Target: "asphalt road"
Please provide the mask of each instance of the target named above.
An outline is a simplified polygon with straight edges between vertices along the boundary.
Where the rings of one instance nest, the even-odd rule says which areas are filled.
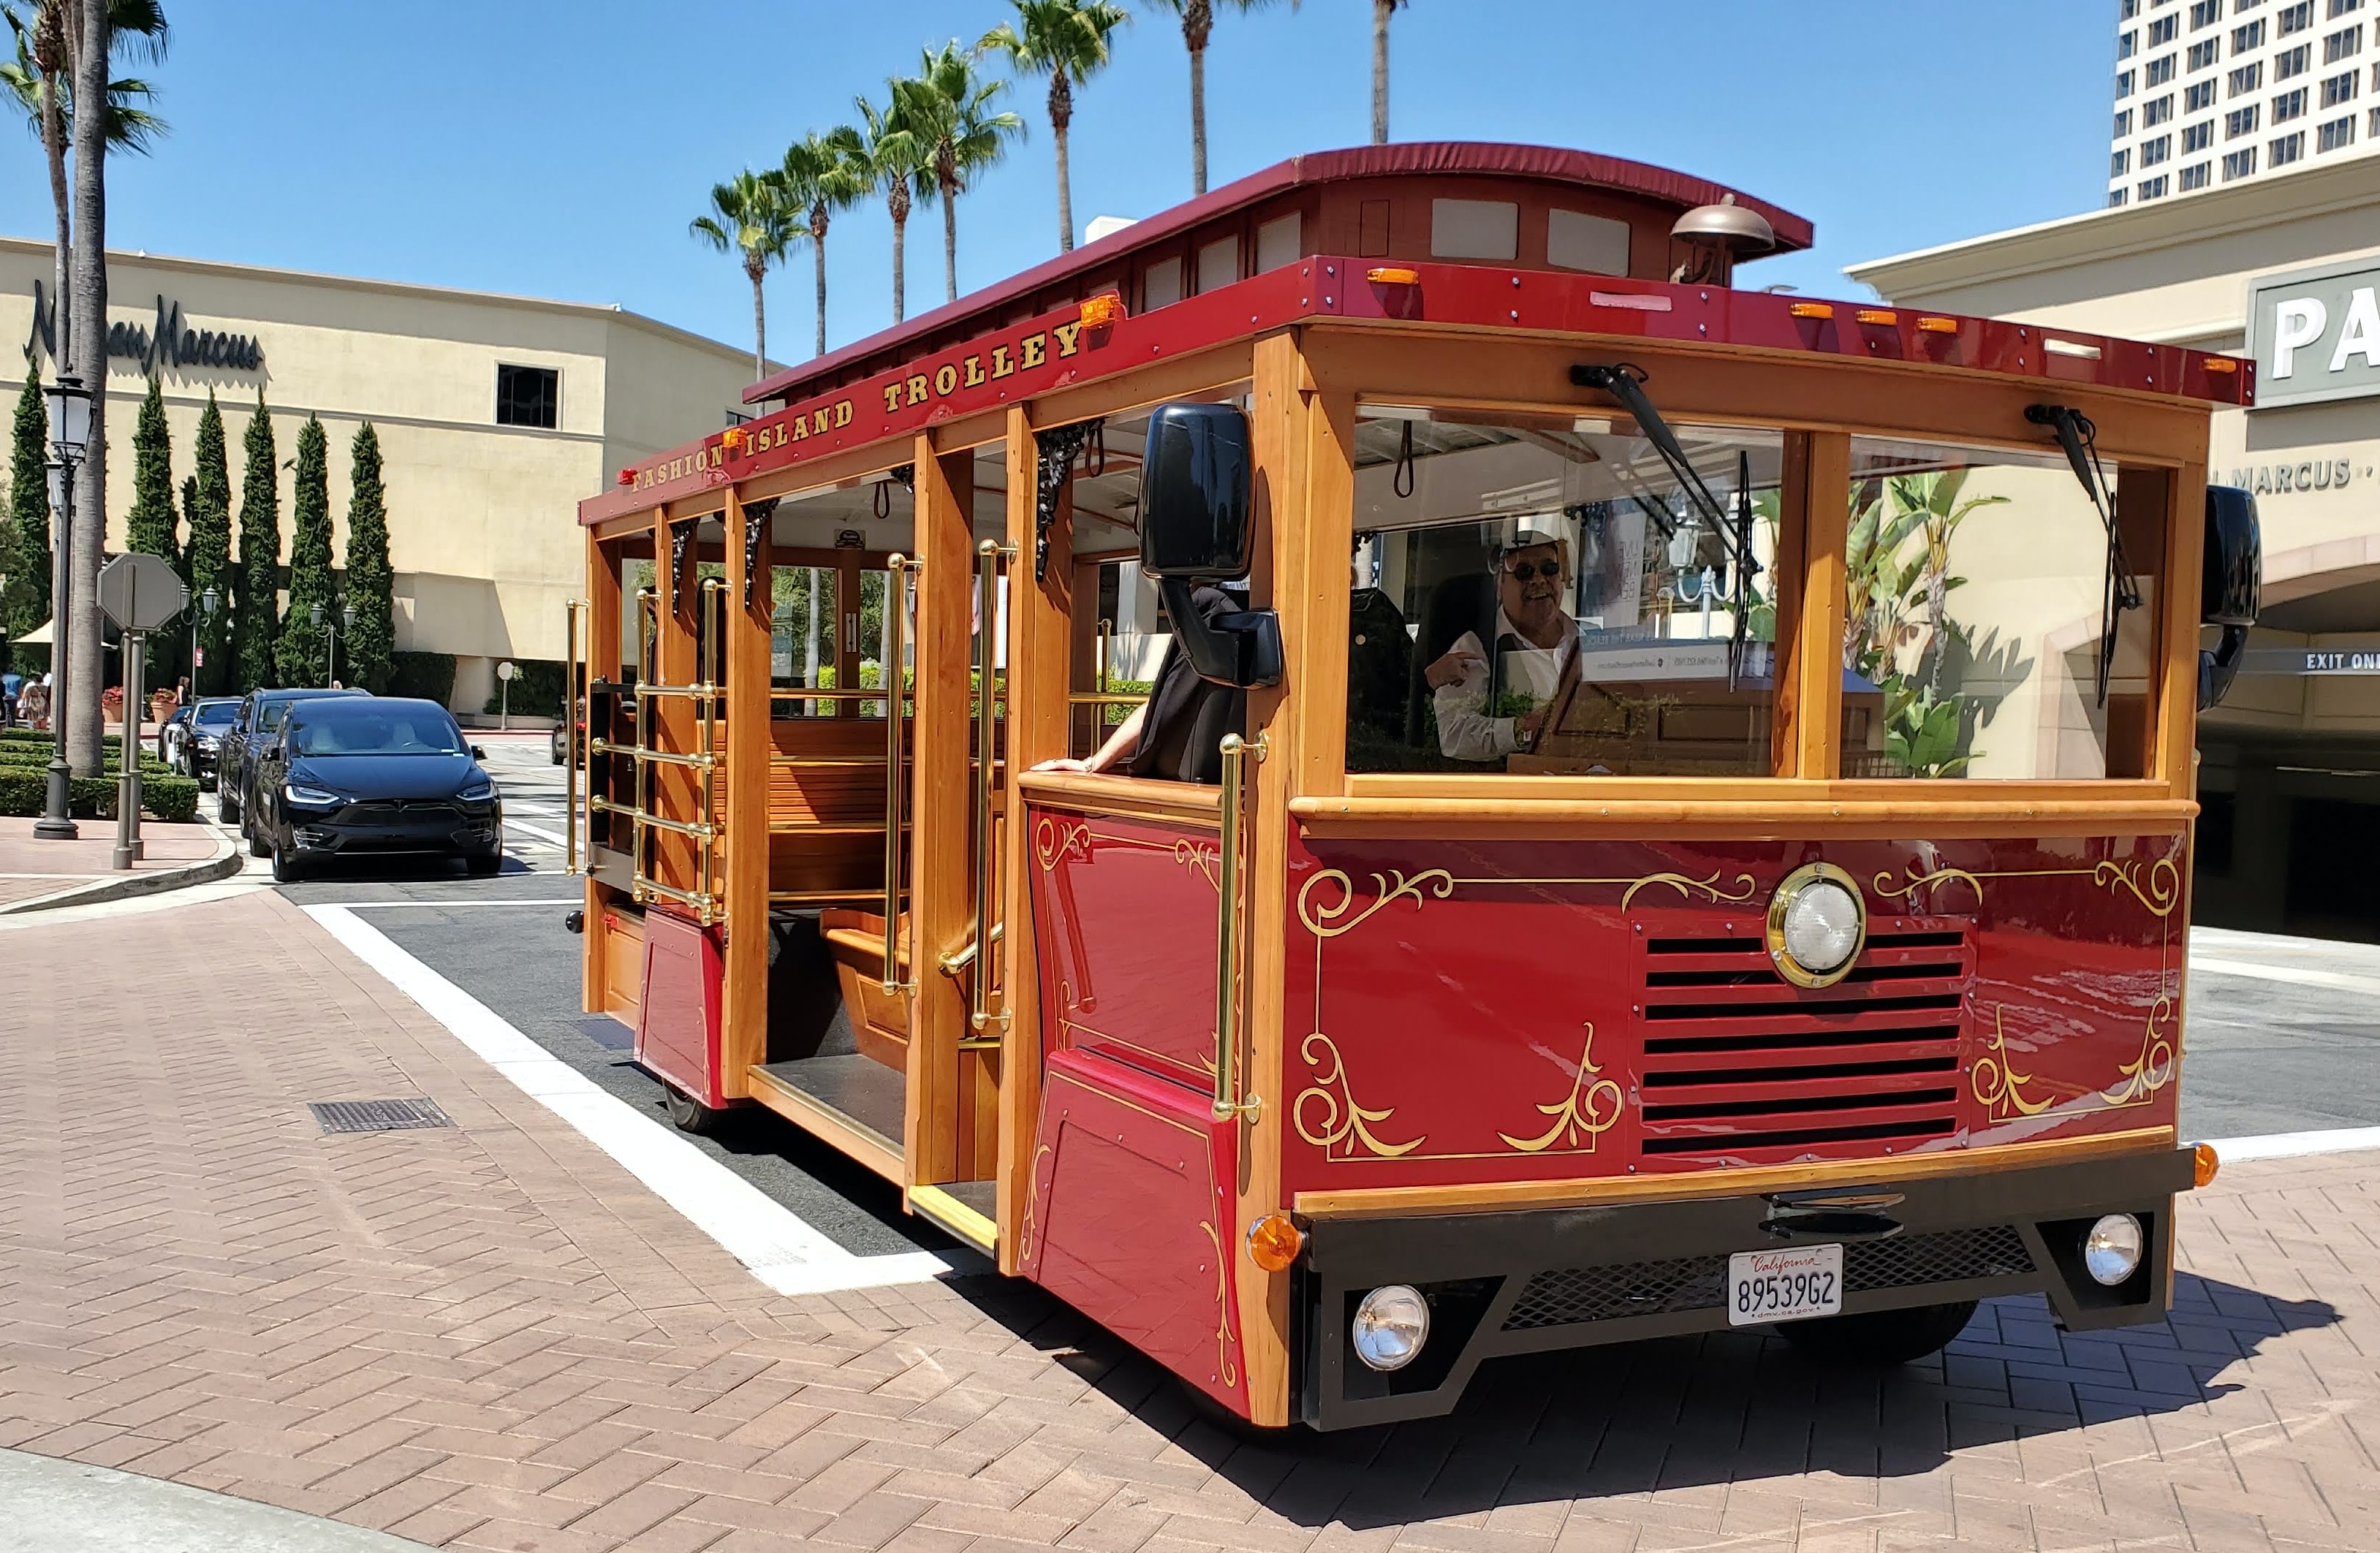
[[[662,1086],[631,1060],[625,1026],[578,1012],[579,941],[563,924],[578,901],[577,882],[565,871],[563,780],[543,739],[480,735],[505,795],[508,862],[498,878],[469,880],[457,865],[371,865],[318,877],[284,890],[298,904],[343,904],[552,1053],[639,1110],[662,1119]],[[2199,932],[2193,936],[2194,969],[2188,996],[2181,1119],[2184,1136],[2217,1138],[2380,1124],[2380,947]],[[754,1108],[721,1136],[694,1143],[856,1255],[952,1247],[939,1231],[902,1213],[894,1190],[771,1114]],[[2208,969],[2215,959],[2314,979],[2313,983]]]

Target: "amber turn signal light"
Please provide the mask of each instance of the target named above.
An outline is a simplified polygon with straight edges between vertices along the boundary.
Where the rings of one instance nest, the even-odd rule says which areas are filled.
[[[1793,302],[1789,308],[1790,315],[1796,318],[1817,320],[1830,320],[1834,314],[1833,307],[1827,302]]]
[[[1247,1241],[1249,1255],[1257,1266],[1267,1272],[1281,1272],[1290,1268],[1303,1249],[1304,1234],[1285,1214],[1272,1213],[1257,1219],[1249,1228]]]
[[[2216,1180],[2220,1169],[2220,1160],[2217,1152],[2211,1144],[2202,1142],[2195,1145],[2193,1150],[2194,1187],[2203,1188],[2210,1184]]]
[[[1897,323],[1897,313],[1888,309],[1867,309],[1858,310],[1855,315],[1857,322],[1863,324],[1876,325],[1891,325]]]
[[[1415,285],[1421,282],[1417,272],[1410,268],[1395,267],[1375,267],[1367,270],[1366,280],[1373,284],[1385,285]]]
[[[1961,325],[1957,319],[1931,316],[1920,317],[1916,326],[1920,332],[1945,334],[1958,334]]]
[[[2229,374],[2238,372],[2239,365],[2236,359],[2225,357],[2210,356],[2204,359],[2203,364],[2205,370],[2211,373]]]
[[[1096,295],[1083,301],[1080,308],[1080,320],[1084,327],[1096,330],[1110,327],[1127,317],[1127,310],[1120,295],[1112,291]]]

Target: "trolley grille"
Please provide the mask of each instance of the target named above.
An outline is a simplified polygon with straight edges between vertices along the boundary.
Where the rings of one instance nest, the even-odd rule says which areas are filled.
[[[1650,1315],[1718,1309],[1724,1305],[1727,1256],[1714,1256],[1590,1268],[1541,1270],[1532,1276],[1505,1319],[1502,1330],[1514,1331]],[[2020,1233],[2013,1226],[2002,1225],[1851,1243],[1845,1245],[1844,1287],[1848,1294],[2024,1274],[2035,1268]]]
[[[1956,1131],[1963,1005],[1973,961],[1962,929],[1926,922],[1878,920],[1852,974],[1831,988],[1803,990],[1782,979],[1758,937],[1661,933],[1645,942],[1641,990],[1643,1154],[1649,1158],[1716,1155],[1782,1159],[1863,1144],[1887,1146],[1943,1137]]]

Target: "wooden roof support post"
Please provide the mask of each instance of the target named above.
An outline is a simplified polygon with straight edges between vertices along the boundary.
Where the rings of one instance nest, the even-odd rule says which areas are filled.
[[[1798,650],[1793,664],[1791,717],[1793,761],[1779,763],[1779,773],[1817,780],[1840,777],[1842,652],[1847,602],[1845,569],[1851,500],[1849,436],[1835,432],[1814,432],[1807,437],[1800,497],[1793,494],[1791,448],[1800,438],[1788,437],[1788,488],[1781,513],[1790,529],[1797,500],[1805,519],[1802,528],[1802,592],[1796,606]],[[1781,640],[1786,626],[1780,615],[1779,630]]]
[[[970,646],[975,560],[971,534],[972,451],[936,456],[926,435],[915,441],[917,585],[909,889],[910,937],[914,981],[907,1049],[906,1147],[909,1184],[957,1181],[960,1091],[957,1042],[969,1032],[966,984],[939,969],[940,956],[963,949],[970,940],[971,746]]]
[[[690,686],[697,678],[697,640],[691,626],[693,601],[680,598],[682,578],[676,576],[674,537],[666,508],[655,512],[654,585],[657,590],[657,644],[652,655],[655,684]],[[651,766],[645,780],[650,812],[686,823],[698,821],[698,778],[692,770],[672,764]],[[698,708],[689,697],[656,697],[646,723],[654,747],[688,754],[695,750]],[[684,892],[698,886],[696,837],[657,829],[651,833],[652,866],[649,876]]]
[[[747,524],[744,504],[731,490],[724,516],[727,590],[723,662],[728,693],[723,707],[724,747],[717,772],[725,788],[724,882],[725,936],[721,1089],[731,1098],[747,1095],[748,1069],[767,1061],[769,953],[771,725],[771,588],[769,521]]]
[[[1254,787],[1245,904],[1246,953],[1241,982],[1246,1011],[1244,1090],[1263,1101],[1259,1113],[1236,1130],[1236,1214],[1220,1237],[1232,1265],[1238,1329],[1253,1423],[1286,1426],[1290,1384],[1290,1278],[1258,1269],[1244,1252],[1248,1224],[1286,1206],[1280,1185],[1281,1137],[1293,1110],[1282,985],[1287,924],[1288,799],[1296,792],[1340,792],[1344,756],[1345,644],[1350,597],[1354,399],[1352,392],[1318,393],[1311,387],[1296,334],[1282,333],[1256,342],[1251,419],[1257,557],[1251,581],[1253,601],[1278,609],[1288,658],[1284,686],[1248,698],[1249,734],[1266,739],[1268,758],[1245,764]]]
[[[2156,744],[2146,774],[2169,785],[2174,797],[2195,800],[2198,778],[2195,733],[2200,650],[2206,485],[2209,480],[2204,435],[2185,463],[2171,474],[2169,487],[2170,512],[2161,583],[2151,601],[2160,613],[2159,629],[2152,634],[2152,653],[2161,657],[2156,702]]]
[[[586,541],[586,598],[589,601],[583,662],[588,680],[589,722],[585,736],[591,744],[576,754],[591,777],[596,760],[590,740],[613,737],[613,729],[595,723],[592,682],[616,678],[620,667],[623,594],[618,558],[590,533]],[[590,800],[586,816],[565,816],[568,825],[584,825],[588,843],[582,886],[584,900],[583,935],[587,952],[582,957],[582,1010],[597,1015],[609,1012],[611,936],[602,928],[602,915],[612,893],[594,878],[593,845],[609,827],[599,824]],[[573,709],[565,706],[565,724],[574,718]]]
[[[1026,409],[1019,405],[1009,411],[1006,434],[1007,538],[1020,559],[1009,571],[1006,758],[1012,777],[1041,761],[1068,756],[1076,571],[1072,559],[1071,479],[1061,494],[1049,535],[1044,580],[1033,579],[1039,452]],[[1043,1037],[1027,862],[1034,855],[1022,784],[1011,779],[1005,793],[1003,988],[1010,1018],[1001,1056],[997,1171],[1000,1266],[1014,1274],[1038,1117]]]

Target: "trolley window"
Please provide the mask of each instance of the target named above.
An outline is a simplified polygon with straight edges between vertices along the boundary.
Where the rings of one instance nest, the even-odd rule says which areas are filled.
[[[1444,771],[1598,775],[1767,775],[1770,771],[1781,432],[1681,425],[1676,435],[1725,520],[1715,528],[1632,419],[1615,415],[1523,417],[1370,405],[1359,419],[1348,671],[1348,768],[1354,771]]]

